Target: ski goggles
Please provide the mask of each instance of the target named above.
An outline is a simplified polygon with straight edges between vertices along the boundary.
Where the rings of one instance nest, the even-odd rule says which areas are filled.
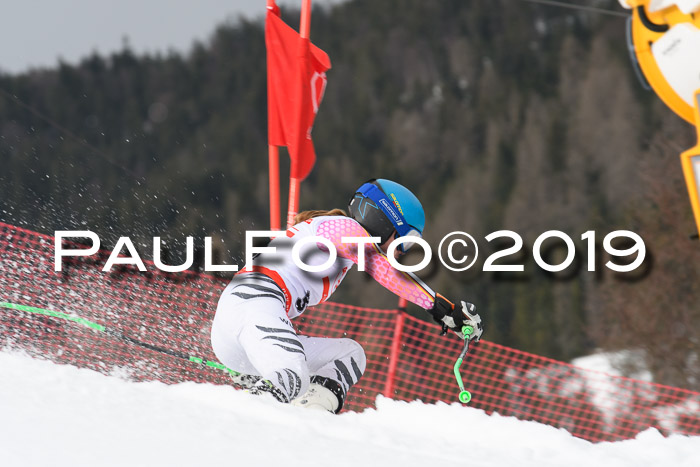
[[[402,237],[414,237],[421,238],[422,235],[420,231],[408,224],[405,218],[398,208],[379,187],[369,182],[362,185],[357,191],[365,197],[375,202],[378,206],[391,222],[395,228],[397,233],[397,238]],[[399,252],[405,253],[416,243],[405,238],[404,242],[398,245]]]

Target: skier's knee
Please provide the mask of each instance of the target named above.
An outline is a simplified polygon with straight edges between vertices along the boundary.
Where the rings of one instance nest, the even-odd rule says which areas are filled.
[[[362,346],[357,342],[351,339],[344,338],[342,339],[346,354],[350,361],[353,371],[363,374],[366,368],[366,357],[365,352]]]
[[[341,352],[339,352],[335,360],[331,362],[333,366],[340,383],[343,384],[345,391],[357,383],[364,372],[366,368],[366,358],[364,350],[360,344],[351,339],[344,338],[340,340],[340,346]]]

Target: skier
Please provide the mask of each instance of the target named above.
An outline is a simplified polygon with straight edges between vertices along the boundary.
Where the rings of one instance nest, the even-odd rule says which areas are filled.
[[[462,337],[461,330],[464,325],[471,325],[475,332],[467,338],[479,340],[482,333],[481,320],[473,305],[464,301],[457,307],[450,301],[434,292],[413,274],[399,271],[391,266],[386,255],[389,244],[396,238],[421,237],[425,223],[425,216],[421,203],[407,188],[390,180],[376,179],[363,184],[354,194],[348,206],[349,216],[341,209],[326,211],[305,211],[297,215],[294,226],[287,230],[285,237],[274,238],[267,246],[276,248],[255,256],[253,262],[237,273],[225,289],[219,301],[211,332],[211,343],[217,358],[228,367],[240,373],[233,381],[253,393],[271,393],[277,400],[295,405],[338,413],[341,409],[349,388],[358,382],[366,367],[366,358],[362,347],[352,339],[311,337],[297,334],[290,321],[310,307],[326,301],[341,282],[350,268],[364,257],[365,270],[385,288],[427,310],[445,331],[449,328]],[[305,239],[303,245],[297,246],[303,263],[318,269],[328,262],[332,244],[338,256],[331,266],[317,272],[307,272],[295,264],[291,247]],[[378,237],[380,242],[362,244],[341,242],[342,237]],[[413,242],[406,241],[395,250],[395,257],[405,253]]]

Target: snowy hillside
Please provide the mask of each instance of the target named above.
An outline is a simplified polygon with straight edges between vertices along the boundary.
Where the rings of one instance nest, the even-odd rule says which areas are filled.
[[[647,430],[635,440],[613,443],[592,444],[548,426],[492,415],[459,405],[407,403],[380,398],[377,403],[378,409],[336,416],[281,405],[265,398],[252,396],[227,387],[189,383],[169,386],[157,382],[135,383],[87,370],[37,360],[0,351],[0,465],[5,466],[232,466],[376,466],[592,466],[700,466],[700,437],[663,437],[655,430]]]

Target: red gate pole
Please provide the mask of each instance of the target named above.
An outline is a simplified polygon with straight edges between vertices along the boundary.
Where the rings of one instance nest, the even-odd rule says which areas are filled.
[[[269,152],[268,156],[269,160],[269,186],[270,208],[270,229],[274,231],[280,231],[280,204],[279,159],[279,152],[277,146],[269,145]]]
[[[270,222],[270,229],[274,231],[280,231],[280,193],[279,170],[279,150],[277,146],[272,145],[268,145],[269,175],[269,190]],[[266,8],[271,8],[275,7],[275,0],[267,0]]]
[[[407,303],[405,299],[399,299],[399,307],[396,311],[396,316],[397,316],[394,328],[393,337],[389,359],[389,365],[386,382],[383,395],[388,398],[394,398],[393,396],[396,370],[401,347],[403,330],[405,318],[405,311]]]
[[[289,184],[289,197],[287,219],[287,226],[288,228],[294,225],[294,217],[298,214],[299,210],[299,193],[301,180],[297,179],[299,178],[290,177]]]
[[[290,177],[289,186],[288,212],[287,215],[287,227],[291,227],[294,223],[294,218],[299,210],[299,193],[301,180],[294,177]],[[302,5],[301,12],[299,33],[301,38],[306,39],[310,38],[311,5],[311,0],[302,0]]]
[[[302,0],[302,5],[300,23],[300,36],[303,38],[309,38],[310,32],[311,3],[311,0]]]

